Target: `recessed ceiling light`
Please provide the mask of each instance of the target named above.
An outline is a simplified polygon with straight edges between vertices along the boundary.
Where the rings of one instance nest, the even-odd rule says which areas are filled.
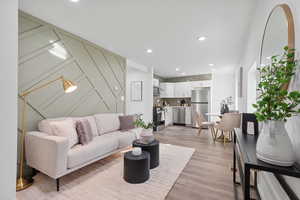
[[[202,36],[201,36],[196,39],[199,41],[205,41],[207,38],[208,37]]]
[[[153,52],[152,49],[147,49],[147,53],[152,53]]]
[[[208,65],[212,67],[215,65],[211,63],[211,64]]]
[[[174,69],[177,71],[180,71],[180,69],[178,68]]]
[[[71,2],[79,2],[81,0],[68,0]]]

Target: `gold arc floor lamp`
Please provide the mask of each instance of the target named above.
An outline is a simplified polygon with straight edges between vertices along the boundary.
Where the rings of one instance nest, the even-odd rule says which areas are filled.
[[[57,81],[62,81],[63,87],[65,93],[70,93],[76,90],[78,88],[77,87],[72,81],[64,79],[64,78],[65,77],[61,76],[58,78],[53,80],[34,88],[28,89],[29,90],[23,92],[20,96],[21,96],[23,100],[22,117],[21,139],[20,154],[20,159],[19,176],[17,179],[16,186],[16,190],[18,191],[23,190],[27,188],[33,184],[33,180],[28,180],[23,177],[24,160],[25,148],[24,142],[25,138],[26,130],[27,129],[26,124],[27,120],[26,119],[26,111],[27,99],[26,97],[33,92],[46,87],[51,84]]]

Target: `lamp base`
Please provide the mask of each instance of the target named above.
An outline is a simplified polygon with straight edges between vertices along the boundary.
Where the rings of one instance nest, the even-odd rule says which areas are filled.
[[[33,179],[29,180],[25,179],[21,177],[22,178],[18,178],[17,180],[16,187],[16,191],[20,191],[25,189],[29,187],[33,184]]]

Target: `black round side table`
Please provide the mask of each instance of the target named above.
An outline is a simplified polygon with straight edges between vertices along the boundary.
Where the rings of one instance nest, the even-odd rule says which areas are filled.
[[[129,183],[133,183],[137,184],[138,183],[142,183],[148,180],[150,175],[149,171],[150,163],[150,156],[148,152],[143,151],[141,155],[137,156],[134,156],[131,152],[126,152],[124,155],[124,168],[123,177],[125,181]]]
[[[157,168],[155,167],[159,166],[159,142],[158,140],[154,140],[154,141],[148,144],[145,144],[138,141],[140,140],[137,140],[133,141],[133,147],[138,147],[142,148],[142,151],[146,151],[150,153],[150,169]]]

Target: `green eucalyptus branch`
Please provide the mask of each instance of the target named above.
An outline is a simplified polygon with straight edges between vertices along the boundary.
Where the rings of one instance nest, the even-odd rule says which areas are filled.
[[[153,124],[152,123],[148,123],[148,124],[143,121],[143,119],[139,118],[136,120],[135,119],[134,125],[137,127],[142,127],[140,128],[148,129],[153,128]]]
[[[295,54],[295,49],[291,49],[285,46],[284,50],[283,55],[272,56],[270,65],[262,66],[258,69],[260,73],[260,81],[258,85],[259,96],[256,104],[253,104],[253,107],[257,109],[256,114],[258,121],[277,120],[285,121],[294,114],[300,113],[300,109],[296,109],[300,103],[300,91],[288,91],[284,88],[292,79],[295,74],[298,62],[294,60]]]

